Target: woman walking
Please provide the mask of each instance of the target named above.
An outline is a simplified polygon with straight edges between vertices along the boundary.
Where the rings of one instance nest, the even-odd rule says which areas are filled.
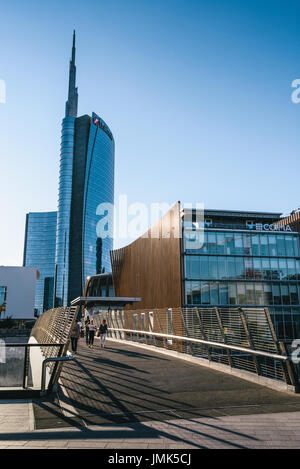
[[[81,328],[78,320],[75,320],[75,323],[72,328],[71,333],[71,342],[72,352],[75,354],[77,354],[77,346],[80,335],[80,332]]]
[[[94,340],[95,333],[97,329],[96,325],[94,323],[93,319],[91,319],[90,322],[88,330],[89,330],[89,348],[93,348]]]
[[[106,337],[107,331],[107,326],[106,321],[107,320],[103,319],[102,324],[100,326],[100,344],[101,348],[105,348]]]

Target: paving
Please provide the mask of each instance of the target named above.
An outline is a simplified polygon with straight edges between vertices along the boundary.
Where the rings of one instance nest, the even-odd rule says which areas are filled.
[[[76,359],[65,366],[62,374],[60,392],[49,398],[31,401],[0,401],[0,448],[88,448],[127,449],[234,448],[300,448],[300,395],[272,390],[230,375],[172,357],[129,345],[110,342],[103,351],[97,343],[92,351],[81,341]]]

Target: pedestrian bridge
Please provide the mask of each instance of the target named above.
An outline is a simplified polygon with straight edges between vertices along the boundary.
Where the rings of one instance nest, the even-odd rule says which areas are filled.
[[[288,412],[300,409],[300,400],[297,370],[292,361],[286,345],[278,341],[267,309],[253,309],[184,308],[147,311],[102,310],[92,317],[98,327],[104,318],[108,324],[108,337],[106,348],[102,349],[97,338],[94,349],[90,349],[83,338],[79,340],[78,354],[74,357],[68,351],[71,327],[79,313],[79,306],[46,311],[37,321],[28,344],[7,344],[8,353],[15,349],[23,347],[22,376],[20,383],[14,383],[13,389],[1,383],[5,374],[0,374],[0,396],[7,397],[19,391],[36,396],[47,396],[48,403],[35,401],[36,423],[41,428],[69,424],[84,425],[190,418],[202,416],[233,415],[278,412]],[[67,408],[67,414],[61,410]]]

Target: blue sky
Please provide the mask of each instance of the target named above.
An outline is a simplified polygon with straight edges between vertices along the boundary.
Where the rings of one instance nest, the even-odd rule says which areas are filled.
[[[0,253],[0,265],[22,265],[25,218],[26,212],[53,210],[57,208],[60,130],[67,93],[68,65],[71,53],[72,31],[77,30],[77,80],[79,91],[79,115],[96,111],[109,125],[116,140],[116,196],[127,194],[129,202],[203,202],[207,208],[278,211],[285,213],[300,205],[300,197],[298,192],[300,139],[300,106],[291,102],[291,82],[300,76],[300,5],[297,1],[255,0],[140,0],[20,1],[12,0],[1,6],[0,42],[1,46],[0,79],[5,80],[7,89],[7,104],[0,104],[1,209],[2,215]]]

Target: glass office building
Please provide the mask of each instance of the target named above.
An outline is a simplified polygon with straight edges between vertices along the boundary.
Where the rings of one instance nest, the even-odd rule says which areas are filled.
[[[270,214],[266,213],[219,211],[210,210],[204,212],[204,224],[199,224],[196,220],[196,212],[184,210],[182,251],[183,263],[183,289],[185,306],[233,306],[268,307],[270,311],[279,339],[289,339],[299,337],[300,331],[300,266],[299,233],[293,231],[289,225],[283,226],[276,225],[281,214]]]
[[[26,216],[25,241],[24,246],[23,267],[36,267],[39,272],[39,278],[36,283],[35,310],[35,315],[40,315],[45,311],[53,307],[54,270],[55,264],[56,234],[57,212],[38,212],[34,213],[28,213]]]
[[[55,270],[55,306],[67,305],[72,300],[82,294],[87,277],[110,271],[110,251],[113,246],[113,227],[111,222],[109,232],[103,236],[98,236],[97,225],[106,212],[98,213],[99,204],[109,204],[113,208],[114,198],[114,141],[112,133],[107,125],[97,114],[93,113],[91,117],[86,115],[77,118],[77,110],[78,94],[75,84],[76,78],[75,55],[75,33],[73,39],[72,58],[70,62],[69,91],[65,117],[62,123],[62,129],[58,213]]]

